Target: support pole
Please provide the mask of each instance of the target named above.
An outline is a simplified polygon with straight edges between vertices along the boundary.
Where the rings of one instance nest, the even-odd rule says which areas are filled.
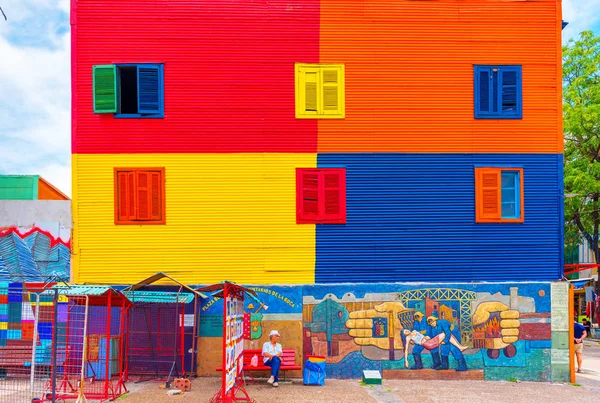
[[[52,340],[52,378],[51,382],[52,386],[52,403],[56,403],[56,385],[57,367],[56,369],[57,361],[57,351],[58,347],[57,343],[58,323],[58,305],[59,301],[58,294],[58,289],[54,289],[54,313],[53,311],[54,318],[54,322]]]

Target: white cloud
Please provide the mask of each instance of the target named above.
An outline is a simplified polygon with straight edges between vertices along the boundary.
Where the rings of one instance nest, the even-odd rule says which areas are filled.
[[[600,24],[600,0],[563,0],[563,20],[569,22],[569,24],[563,31],[563,42],[566,43],[568,39],[578,37],[580,32],[591,29],[594,27],[598,28]],[[596,35],[600,35],[600,32],[595,32]]]
[[[8,22],[0,19],[0,174],[39,174],[66,194],[71,196],[70,119],[70,32],[64,32],[68,24],[69,0],[2,0],[1,4],[8,18]]]

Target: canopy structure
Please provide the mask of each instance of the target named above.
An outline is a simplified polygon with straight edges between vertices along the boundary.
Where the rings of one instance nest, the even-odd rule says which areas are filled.
[[[198,317],[198,299],[208,297],[185,284],[164,273],[159,272],[126,288],[121,292],[133,303],[127,314],[126,366],[125,373],[128,379],[134,378],[138,380],[157,379],[165,379],[168,387],[173,376],[182,376],[195,371]]]
[[[158,285],[156,283],[162,280],[167,279],[173,282],[175,284],[159,284],[162,285],[177,285],[188,292],[190,292],[199,296],[202,298],[209,298],[205,295],[182,283],[170,276],[161,272],[159,272],[143,280],[124,289],[124,291],[134,291],[139,290],[147,286],[152,285]]]
[[[223,290],[226,284],[228,285],[228,293],[237,295],[241,296],[243,293],[247,293],[256,297],[257,296],[256,292],[252,290],[235,284],[227,281],[224,282],[207,286],[196,289],[196,291],[203,291],[209,293],[215,292],[212,296],[219,298],[223,298]]]
[[[72,297],[88,297],[88,306],[105,306],[109,294],[113,305],[123,305],[126,307],[132,306],[132,302],[120,291],[110,286],[100,285],[56,285],[43,292],[44,295],[50,295],[55,294],[53,290],[57,290],[59,296]],[[75,301],[79,301],[76,298]]]
[[[152,303],[175,304],[181,304],[179,303],[188,304],[194,300],[195,295],[190,293],[165,292],[159,291],[123,291],[123,294],[134,303]]]

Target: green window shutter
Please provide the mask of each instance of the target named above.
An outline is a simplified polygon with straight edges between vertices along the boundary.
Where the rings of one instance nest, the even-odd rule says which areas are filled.
[[[94,113],[117,113],[116,69],[116,65],[97,65],[93,67],[93,85],[94,107]]]

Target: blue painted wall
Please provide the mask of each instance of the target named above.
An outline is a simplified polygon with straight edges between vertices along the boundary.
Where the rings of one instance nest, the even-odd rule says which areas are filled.
[[[373,154],[318,154],[318,167],[337,166],[347,168],[347,225],[316,225],[316,283],[353,282],[439,281],[556,280],[562,276],[562,155],[496,154],[420,154],[377,153]],[[524,167],[525,219],[524,224],[475,224],[474,166]]]

